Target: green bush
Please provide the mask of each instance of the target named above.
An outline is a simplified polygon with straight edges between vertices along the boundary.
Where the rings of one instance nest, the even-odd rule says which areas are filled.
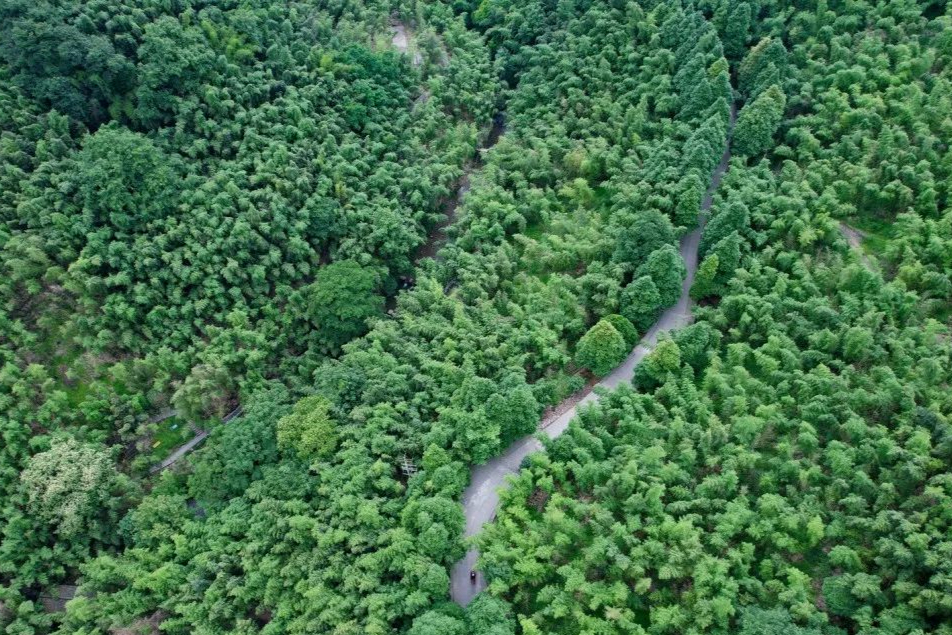
[[[580,340],[577,346],[575,360],[577,364],[590,370],[597,376],[605,376],[624,360],[628,353],[629,349],[622,334],[614,327],[610,321],[603,319],[591,328]]]

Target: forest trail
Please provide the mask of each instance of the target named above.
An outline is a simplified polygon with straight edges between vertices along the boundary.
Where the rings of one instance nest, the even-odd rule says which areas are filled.
[[[866,268],[873,269],[872,263],[862,246],[862,241],[865,237],[864,233],[852,227],[844,222],[841,222],[839,228],[841,233],[846,239],[850,247],[858,254],[861,261]]]
[[[148,423],[152,424],[156,423],[160,423],[165,420],[179,415],[179,411],[174,408],[167,408],[152,416],[148,419]]]
[[[456,222],[457,210],[470,186],[470,174],[481,166],[481,154],[495,145],[505,131],[505,114],[501,112],[494,115],[493,122],[485,141],[478,149],[475,159],[467,162],[463,169],[463,174],[459,179],[456,194],[444,204],[443,209],[444,218],[434,225],[427,237],[427,241],[418,249],[415,258],[417,262],[425,258],[431,258],[436,259],[439,251],[448,241],[447,229]]]
[[[728,167],[730,156],[730,137],[736,118],[736,107],[732,102],[727,145],[720,161],[713,173],[710,184],[700,207],[699,226],[681,239],[679,251],[684,260],[687,272],[678,301],[666,310],[656,322],[644,335],[638,344],[618,367],[594,386],[609,390],[632,380],[635,368],[653,348],[662,333],[685,326],[692,321],[690,290],[698,264],[698,250],[706,212],[711,207],[714,193]],[[542,449],[542,445],[535,435],[530,435],[513,442],[505,452],[484,464],[473,466],[470,484],[463,493],[462,500],[466,521],[464,537],[468,539],[477,535],[483,526],[494,518],[499,502],[499,490],[506,485],[506,477],[518,473],[523,459],[530,454]],[[478,571],[475,582],[470,579],[470,572],[475,570],[478,552],[471,548],[462,559],[454,565],[450,580],[450,594],[453,601],[465,607],[480,592],[486,588],[486,580],[482,573]],[[593,390],[586,394],[572,407],[553,417],[542,421],[537,429],[553,440],[561,435],[583,407],[598,400],[599,395]]]
[[[174,450],[166,459],[150,468],[150,474],[155,474],[171,466],[194,449],[204,441],[210,434],[207,430],[195,428],[196,432],[196,436]],[[222,425],[226,424],[233,419],[242,414],[242,409],[240,405],[222,418]],[[169,409],[159,415],[175,416],[179,413],[177,410]]]
[[[411,36],[406,26],[402,23],[396,20],[391,23],[392,38],[391,43],[400,52],[406,54],[410,52],[410,46]],[[419,66],[422,62],[422,56],[418,51],[414,50],[412,54],[412,65]]]

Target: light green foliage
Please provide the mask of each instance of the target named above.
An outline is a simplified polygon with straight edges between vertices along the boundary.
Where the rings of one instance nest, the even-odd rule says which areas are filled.
[[[69,438],[55,439],[49,449],[32,456],[19,478],[26,497],[26,509],[45,523],[47,527],[64,541],[74,540],[80,534],[106,542],[115,541],[113,524],[128,501],[127,497],[131,489],[131,483],[124,475],[117,473],[114,463],[104,447],[81,443]]]
[[[674,341],[666,339],[659,342],[649,355],[645,357],[641,364],[636,369],[633,381],[637,387],[646,388],[658,385],[666,379],[669,373],[675,373],[681,365],[681,353],[678,344]]]
[[[786,104],[786,97],[777,85],[772,85],[743,107],[739,113],[732,140],[732,147],[734,152],[742,156],[754,156],[762,153],[771,147],[774,134],[780,125]]]
[[[603,319],[591,328],[581,339],[578,343],[575,358],[577,364],[592,371],[597,376],[605,376],[620,363],[627,355],[629,348],[623,336],[612,324],[609,320]]]
[[[325,398],[320,396],[311,396],[302,399],[296,403],[291,412],[277,421],[277,441],[279,447],[292,450],[301,458],[307,460],[323,458],[333,452],[337,442],[336,424],[331,413],[332,404]]]
[[[415,619],[411,628],[407,631],[408,635],[467,635],[467,631],[466,624],[459,619],[434,611],[426,613]]]
[[[186,377],[178,386],[172,396],[172,402],[186,420],[203,420],[212,417],[222,417],[228,412],[236,380],[227,369],[218,364],[201,364],[194,367]]]
[[[466,621],[469,635],[515,635],[515,622],[509,605],[505,602],[488,594],[484,593],[476,597],[466,608]]]
[[[947,559],[937,556],[949,546],[948,425],[949,340],[941,303],[950,269],[933,257],[946,242],[936,178],[951,167],[933,147],[943,126],[932,107],[948,107],[948,52],[939,44],[948,19],[911,3],[898,13],[872,2],[845,6],[823,3],[806,11],[761,4],[750,24],[751,40],[759,42],[747,56],[735,49],[741,93],[748,102],[733,134],[736,152],[767,159],[750,168],[735,160],[715,196],[714,213],[702,241],[703,258],[691,295],[717,300],[695,311],[698,322],[660,343],[636,370],[636,391],[617,391],[548,447],[548,457],[531,462],[504,496],[503,510],[479,540],[484,571],[491,574],[491,590],[522,613],[525,632],[810,634],[863,632],[946,635],[950,621]],[[870,218],[881,225],[892,222],[881,269],[844,257],[837,217]],[[634,280],[621,296],[621,313],[636,318],[650,278]],[[722,32],[740,2],[705,2]],[[782,87],[792,92],[781,146],[772,138],[784,113]],[[536,489],[553,492],[541,514],[526,502]],[[757,120],[758,107],[775,113]]]

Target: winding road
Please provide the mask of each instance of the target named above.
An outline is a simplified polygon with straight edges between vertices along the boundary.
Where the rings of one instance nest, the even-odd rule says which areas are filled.
[[[652,349],[662,333],[687,325],[692,320],[691,301],[689,293],[698,264],[698,248],[707,210],[711,207],[714,193],[728,167],[730,156],[729,141],[720,162],[713,172],[711,182],[700,207],[699,227],[683,237],[680,243],[680,253],[685,262],[687,273],[678,302],[664,312],[658,320],[645,334],[623,363],[595,386],[610,390],[631,381],[635,368]],[[516,441],[502,454],[484,464],[472,467],[470,486],[463,492],[462,502],[466,521],[464,536],[469,539],[478,534],[482,527],[493,519],[499,503],[499,490],[506,485],[506,477],[517,473],[524,457],[543,448],[536,435],[529,435]],[[485,577],[478,571],[475,583],[470,578],[470,572],[475,570],[478,552],[471,548],[462,560],[455,564],[451,573],[450,594],[453,601],[465,607],[486,585]],[[598,394],[593,390],[576,403],[574,407],[540,423],[538,430],[553,440],[561,435],[582,408],[598,400]],[[728,139],[736,118],[736,107],[732,103]]]

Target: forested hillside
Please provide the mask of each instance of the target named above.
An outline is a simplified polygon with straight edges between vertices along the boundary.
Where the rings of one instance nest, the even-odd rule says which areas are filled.
[[[948,633],[952,622],[950,434],[950,347],[947,326],[948,300],[949,253],[940,230],[952,219],[948,210],[949,18],[914,3],[820,5],[809,10],[725,3],[705,7],[722,34],[743,104],[732,141],[735,159],[721,187],[704,243],[733,238],[731,271],[725,280],[706,272],[722,272],[723,253],[709,250],[692,293],[705,303],[697,323],[674,334],[636,370],[634,388],[621,390],[587,413],[525,471],[505,497],[505,507],[480,540],[491,592],[510,601],[523,633],[852,633],[879,634]],[[887,234],[881,242],[867,241],[868,254],[851,252],[840,232],[840,219]],[[740,37],[733,12],[758,17]]]
[[[417,25],[413,56],[392,47],[391,22],[402,17],[388,5],[321,6],[310,3],[6,2],[0,10],[0,117],[2,164],[0,195],[0,357],[0,425],[3,431],[0,477],[0,578],[4,621],[16,616],[11,629],[49,629],[49,618],[33,611],[54,583],[75,582],[86,559],[134,545],[130,513],[154,484],[141,479],[147,468],[189,437],[189,427],[209,427],[241,401],[250,412],[259,392],[280,391],[283,404],[312,391],[314,369],[367,329],[367,319],[384,317],[385,300],[415,274],[415,255],[445,211],[495,112],[497,85],[485,45],[439,3],[405,15]],[[169,403],[179,416],[157,423]],[[276,417],[261,422],[274,433]]]
[[[952,294],[952,70],[952,16],[943,4],[923,1],[517,0],[383,2],[146,0],[9,1],[0,9],[0,630],[12,634],[337,634],[486,635],[562,633],[801,635],[952,635],[952,341],[948,332]],[[489,461],[616,367],[688,286],[678,241],[698,226],[703,197],[725,147],[733,157],[704,223],[693,287],[695,323],[666,334],[623,386],[591,407],[542,453],[531,455],[476,543],[488,589],[465,608],[449,602],[449,571],[466,550],[461,499],[471,466]],[[190,455],[175,446],[210,436]],[[61,585],[79,586],[64,610]]]

